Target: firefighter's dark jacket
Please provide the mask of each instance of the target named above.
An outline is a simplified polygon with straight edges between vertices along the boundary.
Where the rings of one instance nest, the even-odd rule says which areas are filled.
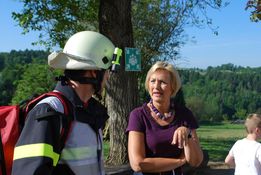
[[[43,116],[47,113],[55,110],[47,103],[42,103],[35,106],[29,113],[26,119],[25,125],[23,129],[20,137],[16,145],[13,168],[12,169],[12,175],[49,175],[53,174],[58,175],[76,174],[65,164],[58,164],[59,158],[58,158],[61,152],[61,147],[63,147],[63,143],[61,143],[61,126],[66,116],[58,112],[54,113],[50,116]],[[93,98],[90,99],[86,108],[74,90],[68,86],[63,86],[58,82],[55,90],[59,91],[67,98],[70,103],[70,119],[82,123],[86,123],[97,133],[104,125],[108,117],[106,108]],[[39,148],[46,148],[44,153],[36,153]],[[81,138],[81,135],[77,136]],[[104,174],[103,172],[98,174]]]

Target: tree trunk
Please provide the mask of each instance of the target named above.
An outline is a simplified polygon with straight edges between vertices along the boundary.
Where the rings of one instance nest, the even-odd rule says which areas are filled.
[[[106,91],[107,91],[106,98],[107,105],[110,118],[109,120],[110,130],[110,151],[109,156],[106,163],[110,165],[120,165],[128,162],[127,145],[127,136],[125,132],[127,126],[128,118],[130,111],[137,105],[138,87],[137,79],[134,72],[125,72],[124,65],[125,67],[124,48],[127,47],[133,47],[133,35],[131,19],[131,0],[100,0],[99,19],[99,28],[100,32],[112,40],[116,47],[123,49],[123,56],[121,60],[121,66],[120,70],[116,73],[111,75]]]

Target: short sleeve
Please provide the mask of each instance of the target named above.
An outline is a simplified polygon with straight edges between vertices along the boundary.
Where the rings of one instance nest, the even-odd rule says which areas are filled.
[[[234,151],[233,147],[232,147],[229,152],[229,155],[233,157],[234,157]]]
[[[256,155],[257,158],[261,165],[261,144],[259,144]]]
[[[236,147],[239,147],[237,146],[240,140],[238,140],[238,142],[237,140],[229,151],[229,155],[232,157],[234,157],[234,154]]]
[[[130,131],[135,131],[144,132],[145,130],[144,119],[145,115],[144,112],[143,112],[141,107],[139,108],[137,108],[132,111],[129,116],[128,125],[126,131],[127,134]]]

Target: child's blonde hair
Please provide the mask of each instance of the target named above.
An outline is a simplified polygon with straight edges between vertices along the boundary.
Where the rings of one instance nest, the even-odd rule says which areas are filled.
[[[261,115],[259,114],[249,114],[246,119],[245,123],[245,127],[247,131],[247,133],[251,134],[252,133],[253,133],[256,128],[261,128]]]

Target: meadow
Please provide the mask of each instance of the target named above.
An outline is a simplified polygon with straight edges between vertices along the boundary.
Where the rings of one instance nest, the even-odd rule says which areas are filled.
[[[208,151],[209,161],[215,161],[213,162],[219,161],[223,162],[230,149],[236,141],[237,140],[242,138],[246,136],[246,132],[243,124],[217,123],[219,124],[215,124],[201,125],[200,127],[197,131],[198,137],[199,135],[200,142],[202,149]]]

